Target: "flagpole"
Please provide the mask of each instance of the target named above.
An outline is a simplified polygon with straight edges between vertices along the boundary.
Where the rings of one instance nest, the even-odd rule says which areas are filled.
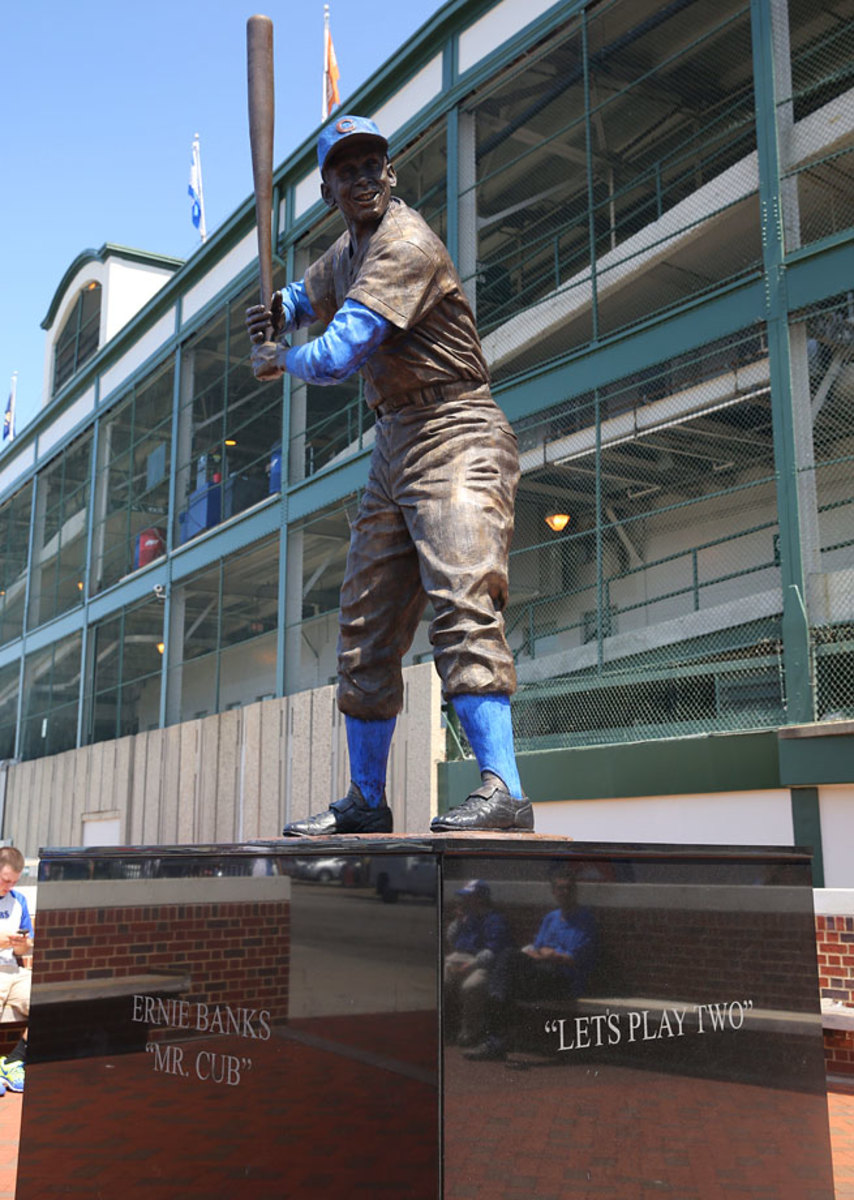
[[[339,76],[339,71],[330,29],[330,7],[327,2],[324,6],[324,38],[323,71],[322,122],[327,120],[333,108],[340,104],[340,97],[338,84]]]
[[[207,237],[201,163],[199,134],[195,133],[192,150],[194,175],[197,187],[197,195],[200,211],[199,232],[203,245]]]
[[[330,21],[329,6],[327,2],[324,6],[323,48],[322,91],[322,114],[321,119],[324,123],[328,116],[328,88],[327,84],[329,65]]]

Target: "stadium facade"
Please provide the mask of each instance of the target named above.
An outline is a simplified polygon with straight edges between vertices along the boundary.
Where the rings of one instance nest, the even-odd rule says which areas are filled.
[[[538,829],[594,840],[813,844],[818,886],[853,886],[854,781],[854,3],[807,0],[602,0],[598,4],[451,0],[344,105],[374,118],[390,139],[402,194],[447,242],[475,308],[498,399],[518,433],[522,461],[507,626],[521,684],[512,704],[523,778],[536,803]],[[44,407],[0,459],[0,736],[5,835],[23,845],[224,840],[276,835],[284,820],[329,803],[347,771],[333,697],[337,606],[351,516],[367,473],[373,425],[356,380],[330,388],[253,381],[242,314],[256,296],[254,208],[249,198],[186,263],[110,245],[81,254],[63,276],[47,314]],[[475,770],[438,694],[424,623],[407,661],[407,705],[394,745],[391,798],[401,828],[423,829],[430,811],[465,791]],[[342,229],[320,202],[313,136],[275,170],[276,281],[299,276]]]

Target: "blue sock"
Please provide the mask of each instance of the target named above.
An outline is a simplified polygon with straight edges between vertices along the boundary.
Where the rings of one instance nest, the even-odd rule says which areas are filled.
[[[381,806],[386,781],[387,764],[391,741],[397,717],[381,720],[363,719],[347,715],[345,719],[349,754],[351,779],[359,788],[370,808]]]
[[[516,763],[509,696],[501,694],[478,695],[465,694],[452,697],[452,703],[475,755],[481,772],[488,770],[501,778],[511,795],[518,799],[524,797]]]

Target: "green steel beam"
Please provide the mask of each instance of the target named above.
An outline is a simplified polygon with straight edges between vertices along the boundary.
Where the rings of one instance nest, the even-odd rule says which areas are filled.
[[[133,577],[92,598],[88,606],[89,620],[94,623],[116,614],[124,608],[151,595],[157,587],[168,591],[170,579],[168,568],[168,560],[162,560],[139,572],[134,573]]]
[[[281,498],[269,498],[242,519],[235,518],[200,535],[176,552],[171,561],[173,582],[178,582],[260,539],[277,533],[281,523]]]
[[[174,536],[177,493],[180,409],[181,405],[181,382],[183,371],[183,347],[180,343],[176,349],[173,378],[170,460],[170,476],[168,498],[167,531],[167,551],[164,580],[146,580],[152,591],[159,587],[163,596],[163,632],[162,637],[164,648],[161,660],[161,682],[158,709],[158,723],[160,728],[165,728],[167,721],[168,689],[168,674],[171,657],[171,618]],[[179,323],[182,316],[180,310],[178,316]]]
[[[795,845],[809,848],[812,852],[812,883],[814,888],[823,888],[825,884],[819,798],[817,789],[813,787],[798,787],[791,789],[791,799],[794,839]]]
[[[781,787],[775,730],[758,732],[709,735],[633,743],[548,750],[519,754],[519,769],[527,793],[538,803],[563,801],[671,795],[687,795],[773,789]],[[479,776],[473,759],[439,764],[440,795],[446,800],[463,798]]]
[[[560,401],[615,381],[626,375],[671,359],[676,345],[681,353],[746,329],[764,317],[764,293],[761,279],[753,277],[726,286],[711,296],[696,300],[601,342],[596,346],[586,346],[567,358],[551,362],[525,376],[500,383],[494,389],[496,398],[509,419],[516,420],[552,406]]]
[[[772,0],[750,0],[754,69],[760,204],[765,282],[765,301],[771,385],[771,406],[776,470],[783,607],[782,621],[788,721],[793,724],[813,720],[815,709],[814,685],[811,671],[809,625],[805,605],[806,587],[802,545],[802,527],[799,499],[791,351],[784,260],[782,173],[778,138]]]
[[[786,257],[786,284],[789,306],[792,311],[812,306],[825,299],[850,290],[854,276],[854,230],[814,243]]]
[[[593,131],[591,125],[591,106],[589,60],[588,15],[585,8],[581,15],[584,104],[586,171],[588,215],[588,238],[590,262],[592,316],[592,342],[597,343],[599,339],[598,281],[597,264],[595,218],[594,168],[593,163]]]
[[[86,546],[87,550],[83,575],[84,590],[81,665],[78,708],[77,746],[82,746],[84,734],[83,723],[86,705],[86,684],[93,669],[89,644],[90,619],[89,614],[89,601],[91,577],[91,556],[93,541],[95,504],[98,476],[98,466],[101,422],[94,423],[90,455],[89,498],[86,519]]]
[[[446,175],[447,248],[456,267],[459,268],[459,237],[460,231],[459,208],[460,197],[459,172],[459,110],[455,107],[447,114],[446,139],[447,168]]]
[[[784,785],[796,788],[823,785],[854,785],[854,729],[849,722],[845,722],[845,731],[831,735],[825,731],[830,727],[822,726],[822,736],[789,737],[782,734],[779,741],[779,767],[781,779]]]
[[[331,468],[325,468],[307,480],[296,485],[288,491],[289,519],[292,524],[311,514],[337,502],[363,487],[368,477],[370,450],[362,450],[344,463]]]

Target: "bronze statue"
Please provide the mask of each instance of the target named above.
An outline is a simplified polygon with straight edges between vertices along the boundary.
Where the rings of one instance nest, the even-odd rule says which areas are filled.
[[[392,831],[392,816],[385,797],[386,758],[403,695],[401,664],[429,598],[434,610],[430,638],[445,697],[452,702],[475,753],[484,781],[461,805],[431,822],[433,831],[532,830],[533,808],[523,793],[515,761],[509,699],[517,681],[502,616],[508,597],[508,558],[519,469],[515,435],[490,394],[488,371],[470,307],[446,247],[419,214],[391,194],[397,179],[385,139],[370,119],[346,114],[323,128],[317,145],[324,201],[341,212],[347,230],[299,281],[247,312],[254,374],[264,381],[289,372],[313,384],[331,384],[359,370],[377,420],[370,474],[352,532],[340,608],[338,705],[346,717],[352,781],[347,796],[322,813],[284,827],[286,836]],[[289,347],[283,334],[318,320],[327,326],[323,335],[301,347]]]

